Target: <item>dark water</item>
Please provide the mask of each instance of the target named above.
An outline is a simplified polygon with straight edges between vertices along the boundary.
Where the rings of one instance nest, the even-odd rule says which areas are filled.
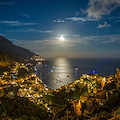
[[[49,87],[53,89],[56,89],[61,87],[62,86],[74,81],[80,77],[83,73],[87,73],[87,74],[91,72],[92,71],[97,71],[97,73],[102,74],[100,75],[107,76],[113,74],[115,74],[117,66],[119,69],[120,67],[120,59],[106,58],[88,58],[57,58],[53,59],[47,59],[52,63],[45,63],[38,65],[37,66],[37,72],[36,72],[38,76],[40,76],[44,83]],[[75,70],[75,68],[78,68],[78,70]]]

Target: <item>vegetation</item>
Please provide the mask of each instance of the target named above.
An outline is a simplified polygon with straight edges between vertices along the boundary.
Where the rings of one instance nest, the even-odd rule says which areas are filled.
[[[6,66],[7,67],[0,67],[0,75],[3,75],[3,72],[6,71],[10,71],[10,68]]]
[[[26,69],[24,68],[20,68],[18,71],[18,77],[23,77],[28,73]]]
[[[18,118],[20,119],[21,117],[21,120],[45,120],[48,116],[46,111],[42,109],[42,107],[38,105],[36,105],[27,98],[24,98],[16,97],[12,99],[13,98],[10,98],[6,97],[8,98],[3,98],[3,101],[1,105],[0,106],[1,110],[0,108],[0,118],[3,118],[7,116],[12,118],[13,119]]]
[[[105,90],[109,91],[116,88],[116,85],[114,81],[113,80],[110,84],[106,84],[104,87]]]
[[[3,89],[0,89],[0,98],[4,96],[4,92],[5,93]]]
[[[120,105],[120,95],[118,94],[110,94],[109,96],[109,100],[107,101],[107,105],[110,109],[114,109],[112,108],[116,107]]]
[[[57,104],[58,105],[62,105],[66,104],[69,99],[74,100],[80,98],[81,95],[87,92],[87,85],[80,89],[76,84],[75,91],[69,90],[71,91],[66,92],[66,91],[67,90],[63,89],[58,92],[59,93],[53,92],[53,97],[50,97],[50,98],[52,102],[52,103],[56,105]]]
[[[15,62],[13,58],[9,56],[7,55],[9,54],[4,53],[6,52],[0,51],[0,67],[5,67],[14,63]]]

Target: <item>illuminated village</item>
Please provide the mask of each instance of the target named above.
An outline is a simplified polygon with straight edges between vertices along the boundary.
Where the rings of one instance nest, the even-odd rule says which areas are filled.
[[[47,114],[46,119],[49,120],[64,120],[68,119],[72,120],[79,119],[107,119],[109,120],[116,119],[116,120],[120,118],[120,109],[119,105],[120,97],[120,71],[117,67],[115,75],[111,75],[107,77],[99,75],[94,70],[92,73],[88,74],[83,74],[80,78],[80,79],[61,87],[60,89],[52,90],[47,87],[42,81],[41,79],[37,77],[34,73],[34,68],[27,64],[26,65],[22,63],[15,62],[15,65],[9,66],[9,71],[4,71],[2,75],[0,77],[0,105],[4,104],[4,98],[7,98],[14,99],[17,97],[22,98],[26,98],[28,99],[36,105],[41,106],[41,110],[42,108]],[[8,112],[2,111],[1,117],[6,119],[9,118],[10,120],[15,119],[6,113]],[[21,119],[20,116],[19,119]]]
[[[120,120],[120,0],[0,0],[0,120]]]

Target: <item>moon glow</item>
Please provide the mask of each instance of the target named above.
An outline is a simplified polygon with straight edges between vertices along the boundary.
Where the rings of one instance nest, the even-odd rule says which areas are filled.
[[[59,39],[61,40],[59,41],[64,41],[66,39],[62,36],[61,35]]]

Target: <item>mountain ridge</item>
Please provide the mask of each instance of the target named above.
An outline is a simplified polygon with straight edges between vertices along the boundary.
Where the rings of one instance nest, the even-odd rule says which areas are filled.
[[[16,60],[14,61],[21,62],[26,62],[24,61],[29,62],[27,61],[33,62],[31,63],[36,62],[34,58],[32,61],[30,59],[34,57],[35,56],[36,56],[41,58],[43,58],[38,55],[26,49],[15,45],[10,41],[4,37],[2,36],[0,36],[0,51],[2,51],[6,53],[10,56],[14,58]]]

